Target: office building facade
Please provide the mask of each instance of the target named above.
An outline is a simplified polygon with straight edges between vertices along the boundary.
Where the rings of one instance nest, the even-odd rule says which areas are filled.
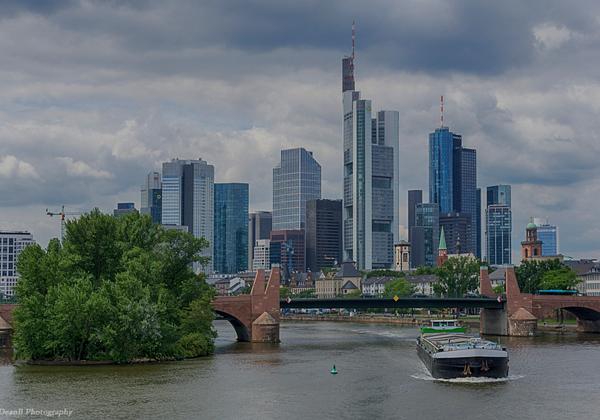
[[[162,205],[161,224],[173,227],[183,227],[197,238],[204,237],[210,245],[200,254],[211,259],[204,267],[194,266],[197,271],[201,268],[205,273],[212,273],[213,269],[214,243],[214,167],[203,160],[187,160],[173,159],[172,161],[163,163],[162,168]]]
[[[249,214],[248,227],[248,260],[249,262],[253,261],[254,255],[254,249],[258,240],[269,239],[272,228],[272,213],[267,211],[257,211]]]
[[[281,267],[282,276],[285,280],[289,281],[292,272],[304,272],[306,268],[305,250],[305,233],[304,229],[296,229],[294,230],[272,230],[270,236],[270,265],[277,264]]]
[[[260,239],[255,242],[254,251],[252,262],[252,270],[257,270],[261,269],[268,270],[271,268],[270,257],[270,239]]]
[[[304,229],[306,220],[305,209],[308,200],[321,198],[321,167],[310,152],[302,148],[295,148],[281,151],[280,163],[273,170],[273,201],[272,230]]]
[[[113,210],[113,216],[116,217],[120,217],[129,214],[133,213],[137,213],[138,211],[135,207],[135,203],[131,202],[125,202],[121,203],[117,203],[117,208]]]
[[[343,183],[344,187],[343,204],[343,256],[345,261],[355,261],[360,269],[391,268],[394,262],[393,246],[399,239],[399,115],[397,111],[379,111],[373,117],[371,100],[360,99],[360,93],[355,91],[354,74],[354,57],[344,57],[342,62],[343,124]]]
[[[511,185],[497,185],[487,187],[486,198],[486,245],[486,258],[488,263],[495,266],[512,264],[512,221],[511,198]]]
[[[462,136],[452,132],[446,127],[441,127],[429,134],[429,203],[439,203],[440,214],[459,213],[469,215],[471,224],[469,236],[463,239],[464,247],[464,253],[470,253],[477,255],[481,253],[478,249],[481,239],[481,224],[476,225],[481,216],[477,216],[478,203],[477,194],[477,179],[476,150],[462,147]]]
[[[141,201],[140,214],[149,215],[154,223],[160,224],[162,220],[162,185],[160,172],[150,172],[147,176],[144,184],[141,189]]]
[[[419,249],[417,251],[421,253],[416,259],[417,265],[415,268],[422,265],[431,266],[435,266],[438,254],[439,232],[440,219],[438,203],[422,203],[417,205],[416,204],[415,221],[416,227],[412,230]],[[412,252],[416,252],[415,247],[413,247]]]
[[[306,267],[315,273],[323,268],[330,268],[342,263],[342,200],[336,200],[321,199],[307,201],[306,218]]]
[[[15,290],[19,277],[17,270],[17,260],[20,253],[28,246],[35,243],[32,234],[26,231],[0,231],[0,295],[11,298],[15,295]]]
[[[472,251],[468,249],[467,240],[472,237],[471,229],[473,228],[470,214],[460,213],[447,213],[439,215],[439,225],[441,230],[443,227],[447,253],[451,255],[459,254],[472,253]]]
[[[559,255],[558,229],[557,226],[549,224],[548,220],[543,218],[534,218],[532,223],[535,223],[537,227],[537,235],[539,240],[542,241],[542,257],[551,256],[555,256]]]
[[[215,183],[214,188],[214,271],[218,273],[237,273],[248,269],[248,219],[249,185],[245,183]]]

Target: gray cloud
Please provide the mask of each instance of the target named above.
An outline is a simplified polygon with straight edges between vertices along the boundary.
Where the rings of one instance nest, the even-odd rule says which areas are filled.
[[[401,189],[427,188],[427,135],[438,123],[438,97],[446,95],[446,120],[453,130],[463,134],[465,145],[478,149],[480,186],[504,182],[513,184],[516,249],[528,216],[545,216],[561,226],[561,244],[567,254],[598,256],[600,249],[590,209],[600,204],[599,173],[595,158],[600,150],[595,124],[600,106],[598,75],[599,8],[594,1],[578,3],[578,8],[561,1],[484,3],[472,1],[380,1],[365,9],[364,2],[198,1],[58,2],[3,2],[0,8],[0,156],[0,223],[3,227],[29,225],[44,242],[56,229],[43,215],[45,207],[65,205],[86,209],[98,206],[109,211],[117,200],[139,200],[139,186],[145,173],[171,157],[203,157],[216,165],[218,181],[248,181],[251,185],[251,208],[271,208],[271,171],[282,147],[303,146],[313,151],[323,167],[323,191],[327,197],[340,197],[341,100],[339,75],[341,55],[350,52],[350,21],[357,19],[357,83],[364,96],[373,99],[375,109],[399,109],[401,128]]]

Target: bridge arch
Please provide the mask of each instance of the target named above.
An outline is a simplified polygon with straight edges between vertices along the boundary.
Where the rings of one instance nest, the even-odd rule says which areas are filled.
[[[235,331],[237,336],[237,340],[242,342],[246,342],[250,341],[251,337],[250,332],[244,322],[239,319],[235,316],[231,314],[218,310],[213,311],[221,317],[229,322],[233,327]]]

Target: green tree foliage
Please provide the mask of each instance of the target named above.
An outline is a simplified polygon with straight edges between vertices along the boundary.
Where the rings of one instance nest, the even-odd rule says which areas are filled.
[[[492,288],[492,291],[497,294],[504,294],[505,292],[505,286],[503,285],[497,285]]]
[[[206,283],[203,276],[194,273],[192,263],[207,263],[199,254],[207,245],[206,241],[180,231],[166,230],[152,223],[149,217],[136,214],[115,218],[95,210],[75,221],[68,222],[63,246],[56,240],[51,240],[46,250],[36,245],[29,246],[19,255],[18,266],[21,277],[16,289],[20,305],[14,313],[15,345],[18,357],[36,360],[112,360],[116,362],[127,362],[138,359],[160,359],[203,356],[212,352],[215,332],[212,326],[213,315],[210,305],[214,292]]]
[[[476,290],[479,284],[479,261],[468,257],[461,256],[450,258],[437,270],[438,281],[434,286],[434,291],[437,295],[447,297],[461,297],[466,293]]]
[[[547,290],[552,289],[567,290],[576,288],[578,281],[577,277],[575,272],[566,266],[561,268],[547,271],[543,274],[541,284],[541,289]]]
[[[366,277],[368,278],[377,277],[395,277],[402,278],[406,275],[402,272],[393,270],[385,269],[379,269],[377,270],[372,270],[366,273]]]
[[[410,296],[414,291],[414,287],[404,278],[398,278],[389,282],[385,286],[384,293],[384,297],[391,298],[395,296],[402,297]]]
[[[522,293],[535,293],[542,288],[542,280],[546,272],[566,268],[558,259],[553,259],[549,260],[526,260],[521,262],[520,266],[516,267],[515,274],[516,272],[517,282]]]
[[[439,272],[437,267],[425,266],[420,266],[414,271],[414,275],[435,275]]]
[[[354,290],[342,295],[343,298],[349,299],[353,299],[360,298],[362,294],[360,290]]]

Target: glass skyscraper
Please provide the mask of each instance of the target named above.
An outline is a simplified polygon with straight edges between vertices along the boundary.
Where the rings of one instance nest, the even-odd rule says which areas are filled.
[[[462,139],[461,135],[453,133],[446,127],[442,127],[429,134],[429,199],[430,203],[438,203],[440,212],[443,213],[450,213],[454,211],[459,211],[460,202],[455,203],[455,200],[460,200],[460,185],[455,186],[455,181],[460,181],[460,177],[454,175],[455,172],[460,173],[460,158],[455,163],[455,149],[460,149],[462,146]]]
[[[355,261],[359,269],[391,268],[393,264],[393,245],[399,238],[399,113],[395,111],[379,111],[373,119],[371,100],[360,99],[360,93],[354,90],[354,57],[344,57],[342,62],[343,120],[343,183],[344,187],[343,202],[343,252],[344,261]]]
[[[220,273],[237,273],[248,269],[248,218],[249,185],[245,183],[216,183],[214,187],[214,271]]]
[[[476,153],[474,149],[462,148],[462,135],[451,132],[448,127],[441,127],[429,134],[429,202],[438,203],[440,208],[440,214],[460,213],[470,217],[470,226],[468,238],[461,238],[461,247],[463,252],[479,255],[478,246],[479,242],[477,238],[481,236],[481,227],[477,225],[478,217]],[[449,244],[451,249],[454,244]]]
[[[422,238],[417,237],[417,242],[422,241],[423,256],[416,256],[416,261],[428,266],[435,266],[438,254],[439,232],[440,215],[439,214],[438,204],[434,203],[422,203],[416,205],[415,214],[415,229],[412,231],[418,236],[422,236]]]
[[[534,218],[533,222],[537,227],[537,236],[538,240],[542,241],[542,256],[555,256],[559,254],[558,234],[558,230],[557,226],[549,224],[547,219],[538,218]]]
[[[511,189],[510,185],[498,185],[488,187],[486,200],[487,204],[486,211],[486,254],[487,260],[490,265],[500,265],[511,264],[512,258],[512,222],[511,199]]]
[[[213,269],[214,209],[214,167],[203,160],[185,160],[173,159],[172,161],[163,163],[162,168],[162,212],[161,219],[163,225],[179,227],[183,227],[197,238],[203,237],[209,242],[209,246],[202,252],[202,256],[209,257],[211,261],[203,268],[206,273],[211,273]],[[197,271],[199,266],[194,267]]]
[[[273,205],[272,230],[304,229],[306,220],[306,201],[321,198],[321,167],[310,152],[302,148],[281,150],[281,159],[279,165],[273,169]]]
[[[159,172],[150,172],[147,176],[144,184],[141,189],[141,202],[140,213],[150,215],[154,223],[160,224],[162,220],[162,193],[161,176]]]

